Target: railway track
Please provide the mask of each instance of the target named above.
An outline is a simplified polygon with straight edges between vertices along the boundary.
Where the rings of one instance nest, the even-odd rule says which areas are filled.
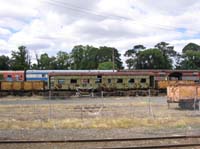
[[[132,138],[112,139],[113,138],[105,139],[84,139],[74,140],[76,139],[70,140],[0,140],[0,145],[3,144],[53,144],[72,144],[76,145],[78,143],[79,145],[82,144],[81,146],[84,148],[107,149],[140,149],[159,148],[184,148],[195,147],[199,148],[200,146],[200,136],[194,135],[190,136],[186,136],[182,135],[184,136],[175,136],[155,137],[150,137],[136,138]],[[171,141],[175,142],[176,143],[171,143]],[[85,144],[88,147],[84,147]],[[190,143],[186,143],[184,142],[189,142]]]

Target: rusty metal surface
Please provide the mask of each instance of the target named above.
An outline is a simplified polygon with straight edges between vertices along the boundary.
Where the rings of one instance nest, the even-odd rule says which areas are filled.
[[[10,82],[2,81],[1,84],[1,90],[12,90],[12,82]]]
[[[1,85],[1,90],[4,91],[25,91],[40,90],[44,90],[45,84],[43,81],[3,81],[0,83]]]
[[[49,73],[49,76],[95,76],[99,75],[108,76],[123,76],[138,75],[153,75],[153,73],[148,71],[136,71],[134,72],[102,72],[104,73],[100,72],[88,72],[82,73],[84,72],[79,73],[81,72],[77,72],[61,73]]]
[[[194,84],[196,83],[192,80],[160,80],[156,82],[158,84],[156,84],[158,89],[165,89],[169,86],[177,85],[180,84],[185,84],[185,85],[189,84],[187,85]]]
[[[167,87],[167,95],[168,101],[173,102],[178,102],[182,100],[188,100],[199,99],[200,97],[200,85],[198,84],[178,84],[180,85],[176,85]]]

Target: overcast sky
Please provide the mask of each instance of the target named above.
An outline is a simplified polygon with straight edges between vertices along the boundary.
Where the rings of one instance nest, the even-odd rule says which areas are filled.
[[[192,42],[200,44],[200,21],[199,17],[200,13],[200,0],[117,0],[0,0],[0,55],[10,55],[11,50],[16,50],[18,46],[25,45],[34,59],[35,52],[39,54],[47,52],[50,55],[55,55],[60,50],[70,52],[73,46],[80,44],[84,45],[103,46],[111,46],[117,48],[122,55],[127,49],[131,49],[134,45],[141,44],[148,48],[152,47],[157,43],[163,41],[167,42],[176,47],[175,50],[180,52],[187,43]]]

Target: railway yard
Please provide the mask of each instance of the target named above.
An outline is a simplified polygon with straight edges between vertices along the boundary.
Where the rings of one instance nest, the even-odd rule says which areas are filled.
[[[32,97],[15,97],[6,97],[0,98],[0,148],[51,148],[103,148],[148,146],[159,146],[168,145],[169,148],[175,145],[192,144],[195,146],[185,146],[185,148],[199,148],[198,144],[200,140],[199,138],[187,138],[187,136],[198,136],[200,133],[200,110],[183,110],[178,107],[178,104],[171,104],[168,108],[166,96],[152,97],[108,97],[100,98],[80,97],[82,98],[73,97],[62,99],[58,99],[48,100],[38,96]],[[111,139],[140,138],[148,138],[148,139],[132,141],[130,140],[106,140],[100,140],[103,139]],[[153,137],[170,137],[182,136],[184,138],[162,138],[156,141],[150,139]],[[17,142],[7,143],[1,141],[21,141],[33,141],[24,143]],[[76,140],[78,141],[71,142],[71,140]],[[79,140],[87,140],[85,142]]]

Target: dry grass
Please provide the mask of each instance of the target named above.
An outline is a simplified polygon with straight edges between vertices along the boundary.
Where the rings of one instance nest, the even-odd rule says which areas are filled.
[[[123,118],[107,119],[103,118],[85,119],[60,119],[62,120],[52,119],[44,121],[40,120],[26,121],[14,120],[16,119],[8,120],[1,120],[0,123],[0,129],[28,129],[47,128],[51,128],[49,129],[56,128],[101,128],[105,129],[116,128],[135,128],[139,127],[154,128],[176,128],[185,127],[188,125],[196,124],[196,125],[200,124],[200,119],[198,118],[182,118],[178,119],[167,117],[169,118],[155,118],[157,119],[151,118]]]
[[[157,103],[151,103],[153,111],[153,113],[150,113],[148,107],[149,102],[141,101],[133,102],[126,103],[117,103],[93,104],[84,105],[72,104],[57,104],[35,105],[0,105],[0,129],[27,129],[48,128],[52,129],[57,128],[96,128],[100,129],[121,128],[168,128],[179,128],[185,127],[189,125],[200,125],[200,119],[197,117],[189,117],[186,113],[192,113],[189,111],[171,110],[166,107],[162,105],[157,106]],[[100,114],[90,116],[89,113],[99,113]],[[97,109],[92,109],[93,107],[97,107]]]

